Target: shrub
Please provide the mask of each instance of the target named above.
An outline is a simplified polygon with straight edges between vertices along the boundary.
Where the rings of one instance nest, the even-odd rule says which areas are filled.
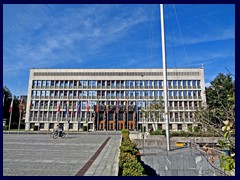
[[[137,157],[138,148],[137,150],[137,145],[130,140],[129,135],[129,131],[127,130],[122,130],[122,142],[120,148],[119,173],[123,176],[143,176],[144,174],[144,169],[139,161],[141,160]]]
[[[87,131],[87,126],[84,126],[82,127],[83,131]]]
[[[159,129],[151,132],[149,133],[152,135],[165,135],[165,130],[161,129],[160,131]]]
[[[7,125],[6,124],[3,128],[4,131],[7,131],[9,126]]]
[[[123,129],[122,132],[122,134],[126,134],[129,135],[129,130],[127,129]]]

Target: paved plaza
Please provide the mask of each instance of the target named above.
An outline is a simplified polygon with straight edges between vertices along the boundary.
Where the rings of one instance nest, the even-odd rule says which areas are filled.
[[[207,157],[199,151],[192,148],[186,147],[180,147],[182,148],[172,146],[171,151],[167,152],[165,147],[140,147],[140,151],[142,154],[141,159],[147,168],[153,172],[152,175],[159,176],[221,176],[223,175],[218,169],[213,167],[219,167],[219,159],[216,159],[214,163],[210,164],[207,159],[211,156]]]
[[[49,134],[3,134],[3,175],[6,176],[75,176],[94,155],[102,144],[110,137],[106,144],[83,176],[118,176],[118,158],[121,135],[119,133],[113,134],[103,133],[87,134],[81,133],[83,134],[69,134],[63,139],[60,138],[56,139],[51,138]]]

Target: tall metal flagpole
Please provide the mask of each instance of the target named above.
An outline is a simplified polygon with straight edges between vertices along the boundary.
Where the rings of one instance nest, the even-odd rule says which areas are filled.
[[[19,120],[18,129],[18,133],[19,135],[20,125],[21,116],[22,108],[22,99],[20,100],[19,111],[19,115],[20,113]]]
[[[165,41],[164,23],[164,9],[163,4],[160,4],[160,8],[161,24],[161,28],[162,46],[162,54],[163,68],[164,86],[164,91],[165,109],[165,114],[166,131],[167,149],[167,151],[170,151],[170,144],[169,127],[168,110],[168,96],[167,79],[167,71],[166,58]]]
[[[9,121],[8,133],[8,135],[10,131],[11,121],[12,116],[13,104],[14,97],[12,97],[12,101],[10,106],[11,106],[10,118]]]

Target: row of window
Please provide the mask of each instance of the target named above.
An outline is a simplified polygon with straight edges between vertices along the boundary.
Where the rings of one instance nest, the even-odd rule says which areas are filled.
[[[41,101],[43,100],[38,101],[32,100],[31,103],[32,107],[35,107],[41,109],[41,108],[45,108],[49,106],[51,110],[53,107],[57,108],[58,104],[61,105],[59,106],[63,108],[66,106],[70,106],[67,108],[72,109],[78,109],[75,107],[78,107],[80,103],[81,104],[80,108],[84,109],[88,106],[87,105],[91,108],[92,107],[98,103],[99,102],[90,100],[88,101],[60,101],[60,104],[59,104],[59,101],[55,101],[51,100],[47,101]],[[169,107],[198,107],[202,106],[202,101],[169,101]],[[154,101],[118,101],[118,106],[119,105],[127,105],[125,104],[131,105],[135,105],[139,107],[150,107],[153,102]],[[102,101],[98,104],[100,104],[107,105],[105,104],[112,105],[116,105],[117,103],[117,102],[111,101]]]
[[[54,111],[49,111],[51,112],[40,112],[42,113],[34,112],[30,112],[30,117],[33,118],[46,118],[44,119],[49,120],[48,118],[54,117],[57,118],[61,119],[62,118],[66,118],[66,112],[61,112],[59,115],[58,113]],[[101,120],[104,120],[108,114],[108,119],[115,119],[122,120],[126,118],[129,120],[133,120],[135,117],[137,120],[137,116],[136,116],[132,113],[128,113],[128,115],[127,116],[122,113],[117,114],[117,118],[115,115],[115,114],[110,112],[110,113],[104,115],[103,113],[100,113],[98,117],[100,121]],[[192,112],[174,112],[176,113],[170,112],[170,114],[169,118],[172,119],[177,119],[194,118],[194,113]],[[76,120],[80,120],[80,116],[82,118],[91,118],[89,119],[95,118],[95,117],[94,113],[90,113],[83,112],[82,111],[80,115],[75,113],[70,113],[68,117],[69,118],[72,120],[76,118]],[[149,122],[153,116],[148,115],[141,113],[139,113],[139,117],[140,119],[144,117],[145,118],[149,118]],[[163,118],[163,114],[161,113],[160,112],[158,118],[161,119]]]
[[[176,124],[177,126],[177,130],[183,130],[183,125],[181,124]],[[48,125],[49,129],[53,129],[55,127],[54,123],[49,123]],[[44,125],[45,125],[44,123],[40,123],[40,125],[39,129],[44,129]],[[35,125],[35,123],[30,123],[30,129],[33,129]],[[163,129],[163,124],[158,124],[158,129]],[[187,129],[192,129],[192,124],[187,124]],[[69,123],[69,129],[73,129],[73,123]],[[170,130],[174,129],[172,128],[172,124],[169,124],[169,130]],[[148,124],[148,129],[150,129],[152,125],[150,124]],[[60,123],[63,128],[64,123]],[[197,126],[200,128],[202,128],[202,126],[200,125]],[[139,124],[139,126],[142,126],[142,124]]]
[[[137,76],[141,77],[142,75],[145,76],[163,76],[163,72],[34,72],[34,76]],[[200,74],[200,72],[177,72],[177,70],[174,72],[167,72],[167,75],[170,76],[199,76]]]
[[[86,97],[91,96],[89,97],[96,96],[106,96],[110,98],[111,97],[118,97],[131,96],[131,97],[135,96],[139,97],[140,96],[146,96],[144,97],[154,96],[156,97],[163,96],[163,90],[135,90],[115,91],[104,91],[98,90],[100,91],[89,90],[69,91],[59,90],[61,91],[53,90],[32,90],[32,95],[33,97],[37,96],[42,97],[47,96],[55,97],[53,96],[68,97]],[[201,91],[199,90],[168,90],[168,96],[201,96]]]
[[[163,81],[161,80],[143,80],[145,81],[139,80],[126,80],[128,81],[120,80],[103,80],[99,81],[93,80],[81,80],[77,81],[69,80],[58,80],[54,81],[46,80],[33,80],[33,84],[32,86],[33,88],[38,87],[43,87],[41,88],[48,87],[56,87],[54,88],[60,87],[64,88],[69,87],[67,88],[80,87],[107,87],[105,86],[111,87],[109,86],[116,87],[144,87],[142,86],[149,87],[162,87],[163,85]],[[181,86],[186,87],[192,86],[199,87],[200,85],[200,80],[168,80],[168,86],[179,87]]]

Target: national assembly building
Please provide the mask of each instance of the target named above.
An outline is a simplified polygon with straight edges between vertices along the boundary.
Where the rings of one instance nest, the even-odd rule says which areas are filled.
[[[84,128],[88,131],[119,131],[123,129],[128,129],[132,131],[165,129],[164,111],[162,105],[164,100],[163,83],[163,69],[41,69],[31,68],[30,71],[26,115],[25,124],[26,122],[25,130],[33,130],[37,128],[41,131],[51,130],[58,124],[63,126],[64,130],[73,131],[83,131]],[[169,130],[187,130],[195,124],[194,113],[198,108],[205,105],[206,101],[204,75],[204,68],[179,68],[175,69],[167,69],[167,79],[169,116]],[[153,104],[159,104],[158,109],[153,109]]]

